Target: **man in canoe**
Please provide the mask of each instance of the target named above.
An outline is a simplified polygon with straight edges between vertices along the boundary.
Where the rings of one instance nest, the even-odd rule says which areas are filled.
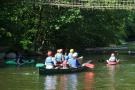
[[[55,61],[53,57],[52,56],[52,51],[48,51],[47,55],[49,56],[47,58],[46,56],[45,63],[46,69],[53,69],[54,67]]]

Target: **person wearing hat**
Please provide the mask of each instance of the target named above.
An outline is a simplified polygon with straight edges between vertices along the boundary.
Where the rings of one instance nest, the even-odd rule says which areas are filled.
[[[81,66],[79,62],[78,61],[78,53],[76,52],[74,53],[73,53],[72,57],[74,57],[70,59],[69,58],[68,63],[71,68],[77,68]]]
[[[52,51],[48,51],[47,55],[49,56],[47,58],[46,56],[45,63],[46,69],[53,69],[54,67],[54,58],[52,56]]]
[[[70,52],[68,54],[68,58],[71,59],[73,55],[74,51],[74,49],[70,49]]]

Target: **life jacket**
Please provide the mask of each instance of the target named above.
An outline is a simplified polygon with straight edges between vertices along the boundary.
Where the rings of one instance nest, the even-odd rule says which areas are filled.
[[[57,62],[62,62],[63,55],[61,53],[57,53],[55,56],[56,63]]]
[[[54,63],[51,56],[49,57],[47,57],[45,61],[45,65],[54,65]]]
[[[69,59],[73,58],[73,53],[69,53],[68,56]]]

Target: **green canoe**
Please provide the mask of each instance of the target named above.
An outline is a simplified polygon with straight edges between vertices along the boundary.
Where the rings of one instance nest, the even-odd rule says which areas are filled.
[[[16,61],[16,59],[6,59],[5,62],[6,65],[19,65]],[[35,63],[35,60],[33,59],[27,59],[29,60],[25,59],[27,60],[23,60],[23,63],[19,63],[22,65],[27,64],[31,64]]]

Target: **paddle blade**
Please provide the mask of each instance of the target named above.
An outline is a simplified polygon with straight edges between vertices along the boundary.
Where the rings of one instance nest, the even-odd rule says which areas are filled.
[[[90,68],[94,68],[96,66],[93,64],[86,63],[84,66]]]
[[[44,67],[45,65],[42,63],[37,63],[36,66],[36,68]]]

